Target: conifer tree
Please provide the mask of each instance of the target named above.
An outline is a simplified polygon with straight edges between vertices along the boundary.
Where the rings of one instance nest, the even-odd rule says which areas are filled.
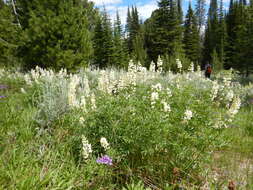
[[[180,24],[184,23],[183,22],[183,15],[182,4],[181,0],[177,0],[177,5],[178,11],[177,11],[179,19]]]
[[[107,64],[105,59],[104,58],[104,32],[103,30],[102,19],[100,15],[96,20],[96,22],[94,32],[93,41],[94,55],[95,55],[93,59],[94,60],[93,64],[96,66],[103,67],[107,66],[105,65]]]
[[[139,31],[139,32],[136,36],[133,43],[133,54],[132,52],[133,58],[134,58],[136,62],[140,62],[143,66],[145,64],[147,57],[146,48],[145,50],[144,43],[144,32],[142,27]]]
[[[245,53],[247,55],[245,60],[246,64],[245,68],[246,70],[246,76],[250,76],[248,75],[253,72],[253,50],[252,52],[253,46],[253,1],[251,1],[249,6],[248,8],[246,22],[247,29],[247,33],[246,35],[248,39],[247,41]]]
[[[205,8],[206,4],[205,2],[207,1],[203,0],[197,0],[196,7],[196,14],[198,25],[198,31],[201,32],[201,30],[205,24],[205,15],[206,11]]]
[[[100,67],[101,68],[105,68],[111,66],[113,66],[114,61],[114,50],[113,37],[113,33],[110,19],[104,7],[104,11],[102,13],[101,18],[99,18],[96,24],[94,36],[94,51],[95,55],[94,60],[95,65]]]
[[[227,45],[225,47],[226,57],[226,61],[224,65],[225,68],[229,68],[233,66],[232,65],[233,59],[232,59],[234,52],[235,41],[234,40],[236,37],[234,29],[235,24],[236,10],[235,12],[234,0],[230,0],[229,10],[227,15],[226,16],[227,35]]]
[[[218,9],[217,0],[211,0],[208,15],[207,25],[206,27],[204,43],[204,61],[206,62],[210,62],[211,60],[211,56],[212,52],[217,51],[217,48],[218,40],[217,36],[219,36],[219,31],[218,33],[219,28],[218,17]]]
[[[20,7],[19,9],[21,25],[24,30],[24,37],[23,42],[19,49],[19,55],[22,56],[26,64],[26,68],[32,68],[36,66],[54,68],[58,70],[64,67],[69,70],[74,70],[82,66],[87,66],[92,54],[91,32],[89,30],[88,17],[88,11],[83,7],[85,1],[88,6],[88,1],[74,0],[69,1],[55,0],[50,0],[46,1],[40,0],[34,0],[30,1],[18,0]],[[24,6],[26,3],[27,7]]]
[[[216,69],[219,70],[223,69],[225,60],[226,60],[226,55],[225,48],[227,45],[227,30],[226,23],[224,15],[223,6],[223,0],[220,1],[219,16],[219,27],[218,31],[219,35],[217,36],[218,40],[218,42],[217,49],[219,57],[219,61],[220,65],[216,65]]]
[[[183,38],[185,53],[187,58],[193,62],[196,63],[198,63],[200,59],[200,38],[199,38],[197,22],[194,12],[191,7],[191,4],[189,4],[189,6],[188,11],[186,15],[184,27],[185,27],[184,34],[184,40]]]
[[[113,45],[114,45],[113,52],[114,53],[113,57],[114,61],[113,60],[113,65],[119,68],[121,68],[125,66],[127,62],[126,50],[123,39],[122,28],[120,19],[118,11],[116,13],[116,20],[114,22],[114,28]]]
[[[242,3],[244,2],[237,2],[235,5],[235,12],[236,10],[235,19],[235,24],[233,28],[233,29],[235,32],[234,45],[233,50],[234,48],[234,53],[231,58],[232,58],[232,67],[242,72],[244,72],[244,71],[246,67],[246,58],[247,56],[245,51],[247,48],[248,41],[246,20],[247,16],[247,11],[246,6]]]
[[[158,55],[164,55],[166,54],[171,55],[175,55],[182,47],[182,27],[181,27],[179,17],[177,5],[174,0],[162,0],[158,2],[158,5],[159,9],[153,12],[153,13],[149,22],[149,24],[152,29],[149,34],[148,32],[146,35],[150,40],[148,43],[151,49],[148,50],[148,51],[150,55],[149,55],[153,60],[157,60]]]
[[[131,10],[131,12],[129,8],[128,7],[127,20],[126,28],[127,36],[127,41],[129,54],[131,54],[133,50],[133,44],[135,39],[139,32],[140,28],[140,22],[137,8],[136,7],[132,7]]]

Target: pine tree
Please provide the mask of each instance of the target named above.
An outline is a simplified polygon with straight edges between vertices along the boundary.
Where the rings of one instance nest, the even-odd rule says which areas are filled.
[[[240,2],[235,5],[235,12],[236,10],[235,19],[235,25],[233,28],[235,32],[234,47],[234,53],[232,56],[232,67],[239,70],[239,71],[244,72],[246,67],[246,59],[247,55],[246,54],[245,49],[247,49],[248,40],[247,31],[246,19],[247,17],[247,11],[246,6],[242,3],[244,2]]]
[[[248,41],[247,41],[245,53],[247,56],[245,62],[246,60],[246,76],[250,76],[248,75],[253,72],[253,51],[252,53],[253,45],[253,1],[251,1],[250,6],[248,8],[248,15],[246,19],[247,21],[246,26],[247,24],[247,32],[246,36],[248,37]]]
[[[94,55],[94,60],[93,64],[96,66],[101,67],[105,67],[107,64],[105,59],[104,58],[104,32],[103,30],[102,19],[100,15],[96,20],[96,22],[94,32],[93,41]]]
[[[181,0],[177,0],[177,6],[178,10],[177,11],[179,19],[180,24],[184,23],[183,22],[183,15],[182,4]]]
[[[131,54],[133,50],[133,44],[135,39],[139,32],[140,28],[140,22],[137,8],[136,7],[132,7],[131,12],[129,8],[128,7],[127,20],[126,28],[127,36],[127,41],[129,54]]]
[[[99,68],[104,68],[115,65],[114,64],[114,50],[113,37],[113,33],[110,19],[105,9],[104,7],[104,11],[102,13],[101,18],[99,18],[96,24],[94,38],[94,51],[95,55],[94,60],[95,65],[101,67]]]
[[[219,36],[219,31],[218,33],[219,28],[218,17],[218,9],[217,0],[211,0],[208,14],[207,27],[206,27],[204,43],[204,61],[206,62],[210,62],[211,60],[211,54],[215,51],[213,50],[217,51],[217,48],[218,40],[217,36]]]
[[[225,68],[229,68],[233,66],[232,65],[233,59],[232,58],[234,54],[234,50],[235,42],[234,40],[236,36],[234,30],[236,13],[235,9],[234,2],[233,0],[230,0],[229,10],[227,15],[226,16],[227,35],[227,45],[225,47],[226,57],[226,61],[224,65]]]
[[[176,4],[173,0],[162,0],[157,3],[159,4],[158,5],[159,9],[153,12],[153,13],[149,22],[149,26],[153,29],[149,31],[151,32],[146,34],[146,38],[150,39],[149,43],[150,49],[147,51],[151,54],[149,55],[152,59],[157,60],[158,55],[166,55],[164,54],[172,55],[178,53],[177,51],[182,48],[182,28],[180,24],[178,9],[177,5]]]
[[[145,50],[144,43],[144,33],[143,29],[140,29],[138,34],[136,36],[133,43],[133,54],[132,52],[133,57],[135,60],[135,62],[139,62],[143,65],[145,64],[147,57],[146,48]]]
[[[198,31],[198,29],[196,17],[191,7],[191,4],[189,4],[189,6],[188,11],[186,15],[184,27],[185,27],[184,36],[183,43],[184,41],[184,46],[186,57],[190,60],[195,63],[198,63],[200,59],[200,41]]]
[[[123,38],[122,29],[121,23],[118,11],[116,13],[116,20],[114,22],[114,33],[113,42],[114,48],[113,53],[114,53],[113,57],[114,61],[113,62],[114,66],[119,67],[117,68],[121,68],[125,66],[126,66],[127,62],[127,58],[125,49],[124,44]]]
[[[87,1],[75,0],[68,1],[56,0],[50,0],[46,1],[42,0],[34,0],[30,1],[18,0],[18,2],[21,7],[19,9],[21,25],[24,30],[25,35],[24,36],[23,43],[19,49],[19,55],[22,56],[28,69],[36,66],[53,68],[58,70],[64,67],[69,70],[74,70],[82,66],[87,66],[91,57],[93,49],[92,50],[91,33],[89,30],[88,16],[89,12],[84,7],[84,3],[89,4]],[[22,5],[27,5],[26,8]],[[25,9],[27,12],[23,13]]]
[[[207,1],[203,0],[197,0],[196,7],[196,15],[198,23],[198,31],[201,32],[201,30],[205,24],[205,15],[206,11],[205,8],[206,4],[205,2]]]
[[[217,51],[218,51],[219,59],[220,66],[216,65],[216,69],[219,70],[223,69],[225,60],[226,60],[226,55],[225,48],[227,45],[227,32],[226,23],[224,15],[223,6],[223,0],[220,1],[219,16],[219,27],[218,31],[219,35],[217,36],[218,40]]]

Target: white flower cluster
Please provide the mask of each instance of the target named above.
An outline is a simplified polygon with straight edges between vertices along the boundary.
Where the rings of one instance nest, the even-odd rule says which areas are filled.
[[[225,97],[228,102],[231,102],[233,100],[234,94],[233,90],[229,90],[226,95],[226,97]]]
[[[180,60],[178,59],[176,59],[176,63],[177,67],[179,70],[180,73],[182,69],[182,64]]]
[[[62,69],[57,73],[50,69],[49,70],[43,69],[37,66],[36,67],[36,68],[31,70],[30,73],[26,74],[25,78],[25,82],[26,80],[27,84],[31,84],[32,82],[39,83],[41,81],[52,81],[54,77],[59,78],[64,78],[68,77],[68,75],[66,69]]]
[[[83,119],[85,118],[81,117],[79,119],[79,123],[82,124],[83,124],[85,120]]]
[[[153,109],[155,104],[159,98],[159,96],[158,92],[152,92],[151,95],[151,105]]]
[[[223,77],[223,82],[225,87],[229,87],[231,83],[232,78],[229,74],[228,76]]]
[[[192,61],[188,69],[189,72],[194,72],[194,65]]]
[[[241,105],[241,101],[239,97],[236,96],[236,98],[235,96],[230,107],[228,111],[228,116],[229,114],[230,118],[232,118],[237,114],[239,110]]]
[[[85,96],[81,96],[80,101],[80,108],[85,112],[87,112],[86,103],[86,101]]]
[[[81,138],[82,138],[82,151],[83,157],[84,159],[88,159],[89,156],[92,152],[91,144],[89,144],[89,143],[85,136],[83,134]]]
[[[92,110],[96,110],[97,106],[96,105],[96,101],[95,96],[92,92],[91,97],[91,108]]]
[[[151,72],[155,72],[155,64],[152,60],[149,68],[150,73]]]
[[[163,111],[166,112],[171,112],[171,108],[169,104],[167,102],[163,101],[161,102],[163,105]]]
[[[157,85],[152,85],[151,88],[152,92],[151,93],[151,107],[154,108],[154,106],[159,98],[159,94],[158,91],[159,93],[162,89],[162,87],[160,83],[155,84]]]
[[[184,118],[183,118],[185,121],[190,120],[193,116],[193,115],[192,111],[187,109],[184,114]]]
[[[102,70],[101,72],[100,70],[100,76],[98,78],[98,89],[104,92],[108,93],[109,79],[107,74],[106,71]]]
[[[166,88],[167,95],[168,97],[172,97],[172,92],[170,88]]]
[[[163,62],[159,54],[157,62],[157,71],[158,73],[162,73],[163,69]]]
[[[22,88],[20,89],[21,93],[25,94],[27,92],[23,89],[25,88]]]
[[[160,92],[162,89],[162,85],[159,83],[155,84],[157,85],[152,85],[151,87],[152,91],[155,91]]]
[[[105,150],[106,151],[110,149],[110,147],[109,143],[108,143],[106,138],[104,137],[103,136],[100,140],[100,143],[101,145]]]
[[[85,97],[89,97],[90,95],[90,89],[89,82],[86,76],[84,76],[83,80],[82,78],[83,89]]]
[[[217,97],[218,93],[220,87],[217,81],[213,81],[212,83],[211,98],[212,101]]]

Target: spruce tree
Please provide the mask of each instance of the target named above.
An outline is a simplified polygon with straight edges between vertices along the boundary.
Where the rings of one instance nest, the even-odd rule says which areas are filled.
[[[184,40],[183,38],[185,53],[187,58],[191,61],[195,63],[198,63],[200,59],[200,38],[199,38],[197,22],[194,12],[191,7],[191,4],[189,4],[189,6],[188,11],[186,15],[184,27],[185,27],[184,34]]]
[[[127,58],[123,38],[122,27],[118,11],[116,13],[116,19],[114,22],[114,28],[113,45],[113,65],[118,68],[122,68],[122,67],[126,66],[127,60],[126,60]]]
[[[182,4],[181,0],[177,0],[177,7],[178,9],[177,13],[178,12],[179,21],[182,25],[183,21],[183,15]]]
[[[226,23],[224,15],[223,6],[223,0],[220,1],[219,16],[219,27],[218,31],[219,35],[217,36],[218,40],[218,42],[217,49],[219,57],[219,61],[220,65],[216,65],[216,69],[219,70],[223,69],[224,68],[224,64],[226,59],[226,55],[225,48],[227,45],[227,30]]]
[[[182,46],[182,27],[181,27],[177,5],[173,0],[162,0],[158,2],[158,5],[159,9],[154,12],[151,17],[150,22],[152,30],[148,35],[151,40],[150,48],[153,48],[150,50],[148,50],[151,54],[152,59],[157,60],[158,55],[164,55],[166,54],[171,55],[176,54],[178,49],[179,50]]]
[[[99,18],[96,24],[94,36],[94,51],[95,55],[94,59],[95,61],[94,63],[101,68],[104,68],[113,66],[115,60],[114,59],[114,50],[113,37],[113,33],[110,18],[104,7],[104,11],[102,13],[101,18]]]
[[[206,27],[204,43],[204,61],[206,62],[210,62],[211,60],[211,54],[215,51],[213,50],[217,51],[217,48],[218,40],[217,36],[219,36],[219,32],[218,13],[218,9],[217,0],[211,0],[208,15],[207,25]]]
[[[140,23],[138,11],[136,7],[132,7],[131,10],[131,12],[129,8],[128,7],[127,20],[126,28],[127,36],[127,41],[129,54],[132,54],[134,44],[133,46],[133,44],[135,39],[139,32],[140,28]]]
[[[235,45],[235,39],[236,37],[234,28],[235,24],[235,20],[236,14],[234,2],[233,0],[230,0],[229,10],[227,15],[226,16],[227,35],[227,44],[225,47],[226,56],[226,60],[224,66],[227,69],[232,67],[233,57],[234,53],[235,53],[234,49]]]
[[[19,55],[22,56],[26,64],[26,68],[32,68],[36,66],[53,68],[58,70],[64,67],[69,70],[74,70],[82,66],[87,66],[92,54],[91,32],[89,30],[88,17],[88,13],[84,6],[84,2],[89,5],[88,1],[74,0],[67,1],[57,0],[47,0],[49,1],[39,0],[27,1],[19,0],[20,5],[28,4],[28,7],[21,6],[20,11],[21,24],[24,31],[24,37],[23,42],[19,49]],[[23,13],[25,9],[27,12]]]
[[[246,64],[246,76],[250,76],[248,75],[253,72],[253,50],[252,52],[253,46],[253,1],[251,1],[250,5],[249,5],[247,13],[248,13],[247,16],[246,20],[247,32],[246,36],[248,37],[248,41],[247,41],[245,53],[247,56],[245,60]]]
[[[234,32],[235,32],[234,45],[233,50],[234,48],[234,52],[232,56],[232,67],[242,72],[244,72],[246,67],[246,59],[247,55],[245,51],[247,48],[248,41],[246,20],[247,16],[247,11],[246,6],[242,3],[244,2],[237,2],[235,5],[235,24],[233,28]]]
[[[93,41],[94,55],[95,55],[93,59],[93,65],[97,66],[98,67],[105,67],[107,64],[105,59],[104,58],[104,32],[103,30],[102,19],[100,15],[96,20],[94,32]]]
[[[206,9],[205,11],[206,1],[204,0],[197,0],[196,7],[196,14],[198,25],[198,31],[201,32],[201,30],[205,24],[205,17]]]
[[[132,55],[136,62],[140,62],[142,65],[146,65],[145,64],[147,58],[147,54],[146,50],[144,46],[144,32],[142,27],[139,31],[139,32],[136,36],[133,43],[133,51]]]

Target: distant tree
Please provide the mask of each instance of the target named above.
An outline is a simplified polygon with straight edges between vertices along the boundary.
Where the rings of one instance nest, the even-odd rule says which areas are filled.
[[[126,66],[127,64],[127,53],[126,48],[124,43],[122,27],[121,22],[118,11],[116,13],[116,20],[114,21],[114,25],[113,46],[114,50],[113,51],[113,56],[114,62],[113,60],[113,65],[118,68],[122,68]]]
[[[198,31],[197,21],[194,12],[191,7],[191,4],[189,4],[188,12],[187,12],[185,20],[184,29],[185,27],[184,34],[184,38],[183,40],[186,57],[191,61],[195,63],[198,63],[200,60],[200,39]]]
[[[101,18],[99,18],[96,24],[94,36],[94,51],[95,55],[94,60],[95,60],[95,64],[101,68],[105,68],[114,65],[114,53],[113,34],[111,23],[109,16],[105,9],[102,13]]]
[[[127,20],[126,29],[127,37],[128,51],[130,55],[133,51],[134,41],[139,32],[140,28],[140,21],[138,11],[136,7],[132,7],[131,12],[129,8],[128,7]]]
[[[224,15],[223,4],[223,0],[221,0],[220,3],[218,18],[219,26],[218,30],[218,34],[217,39],[218,37],[218,42],[217,49],[219,58],[220,66],[216,68],[222,69],[224,68],[224,64],[226,59],[226,55],[225,48],[227,45],[227,32],[226,21]]]
[[[196,14],[198,26],[198,31],[200,32],[203,27],[204,27],[205,23],[206,10],[205,9],[206,4],[206,0],[197,0],[196,5]]]
[[[144,46],[144,33],[143,29],[140,29],[139,33],[136,36],[133,42],[133,50],[132,55],[136,62],[140,62],[142,65],[146,65],[145,64],[147,58],[147,54],[146,50]]]
[[[218,15],[218,9],[217,0],[211,0],[209,9],[208,14],[207,24],[205,32],[204,47],[203,57],[205,62],[210,62],[211,60],[211,56],[212,52],[217,51],[217,48],[218,40],[217,36],[219,36],[219,31],[218,33],[219,28]]]
[[[160,0],[158,3],[158,9],[153,12],[151,18],[145,22],[145,42],[147,49],[148,55],[150,60],[157,60],[159,55],[174,55],[179,53],[177,52],[182,50],[182,27],[180,23],[180,17],[178,11],[177,3],[172,0]]]
[[[179,21],[182,25],[183,21],[183,14],[182,5],[182,1],[181,0],[177,0],[177,10],[178,8],[177,12],[179,19]]]

